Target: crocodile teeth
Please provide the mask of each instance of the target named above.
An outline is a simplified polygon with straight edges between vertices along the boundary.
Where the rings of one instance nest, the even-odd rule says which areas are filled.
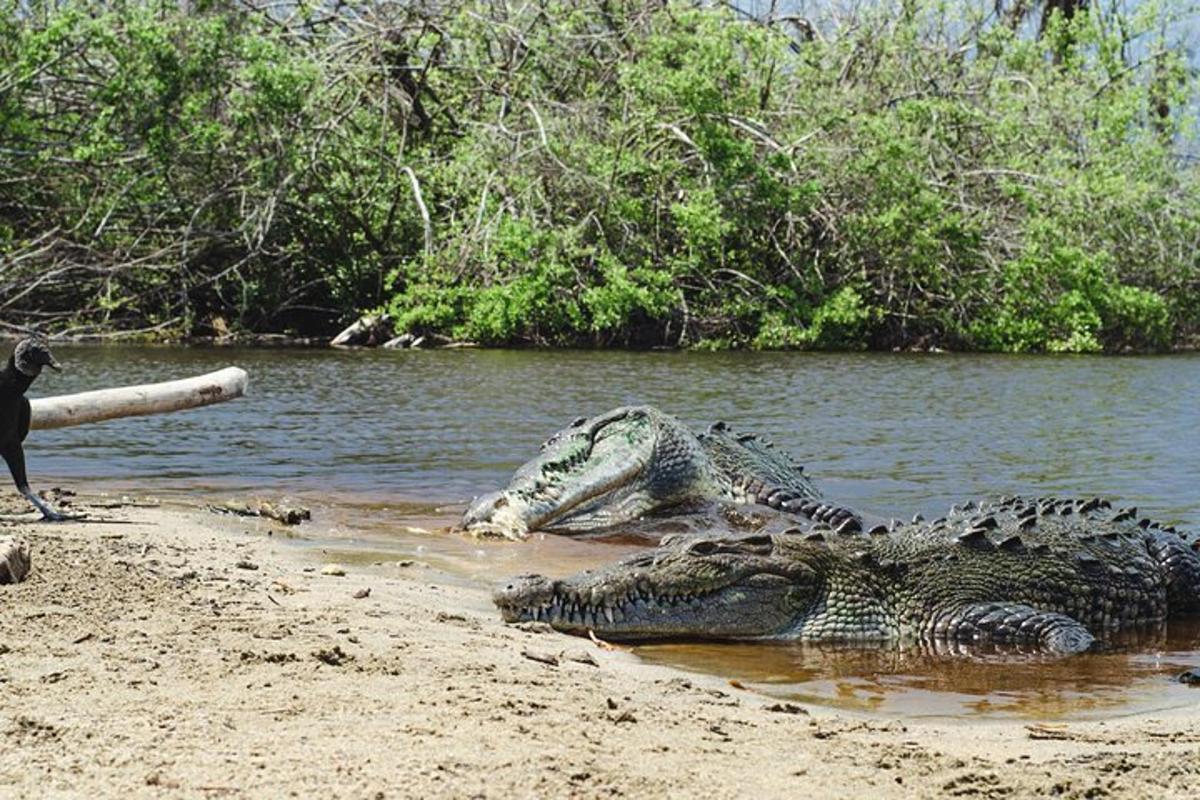
[[[609,624],[613,624],[615,620],[613,610],[610,606],[605,606],[603,612],[605,618]]]

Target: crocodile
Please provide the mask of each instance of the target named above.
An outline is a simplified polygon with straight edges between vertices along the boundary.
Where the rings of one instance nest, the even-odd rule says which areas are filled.
[[[720,421],[698,436],[673,417],[651,406],[622,407],[590,418],[581,417],[548,439],[541,447],[539,455],[519,468],[505,489],[480,496],[466,510],[460,527],[469,533],[520,538],[535,530],[574,534],[611,528],[665,510],[681,511],[711,503],[754,503],[839,527],[861,529],[862,518],[852,510],[826,502],[798,463],[755,433],[737,433]]]
[[[877,525],[864,532],[840,535],[823,523],[795,526],[783,531],[734,536],[666,536],[658,547],[641,551],[614,564],[556,581],[536,574],[514,578],[496,592],[494,599],[506,621],[543,621],[561,631],[626,642],[682,638],[910,644],[923,642],[1015,646],[1056,654],[1080,653],[1113,632],[1163,624],[1168,618],[1200,612],[1200,558],[1193,538],[1104,500],[1007,497],[953,508],[943,519]]]

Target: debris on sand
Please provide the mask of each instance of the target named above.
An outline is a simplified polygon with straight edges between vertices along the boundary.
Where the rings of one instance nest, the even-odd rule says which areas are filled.
[[[523,649],[520,654],[525,658],[537,662],[557,667],[559,664],[559,657],[555,654],[527,649]]]
[[[341,666],[350,661],[355,660],[353,656],[344,652],[338,645],[334,645],[332,648],[322,649],[313,652],[312,655],[319,661],[330,666]]]
[[[311,511],[306,507],[272,503],[267,501],[248,503],[230,500],[226,502],[207,505],[208,510],[215,513],[230,514],[240,516],[269,518],[287,525],[297,525],[304,521],[311,519]]]
[[[20,582],[24,580],[31,567],[31,558],[28,548],[23,541],[5,536],[0,536],[0,585]]]

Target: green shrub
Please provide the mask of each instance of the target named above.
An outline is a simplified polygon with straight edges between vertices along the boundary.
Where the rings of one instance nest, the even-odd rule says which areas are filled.
[[[181,10],[169,4],[0,0],[0,253],[11,256],[0,272],[7,321],[37,321],[75,330],[126,328],[200,332],[217,315],[244,329],[329,331],[364,310],[388,308],[403,329],[510,344],[856,349],[935,346],[1013,351],[1159,350],[1200,335],[1195,243],[1200,237],[1197,167],[1176,157],[1195,143],[1186,112],[1197,100],[1184,42],[1165,38],[1181,9],[1146,2],[1133,15],[1095,5],[1038,30],[1018,17],[1037,4],[1013,5],[1004,20],[978,4],[933,0],[865,6],[844,19],[818,18],[819,37],[745,19],[728,9],[680,0],[554,0],[522,6],[459,0],[428,6],[357,0],[328,9],[304,5],[286,22],[217,0]],[[1128,36],[1147,50],[1134,61]],[[20,290],[47,274],[36,294]]]

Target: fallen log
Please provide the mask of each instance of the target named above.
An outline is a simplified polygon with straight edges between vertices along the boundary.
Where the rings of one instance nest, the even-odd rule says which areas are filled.
[[[334,347],[342,347],[363,346],[374,347],[393,339],[393,331],[392,320],[389,314],[377,315],[365,315],[339,333],[329,344]]]
[[[24,543],[20,541],[7,536],[0,536],[0,585],[21,582],[29,572],[31,564],[29,552]]]
[[[74,394],[31,399],[31,428],[36,429],[59,428],[123,417],[167,413],[224,402],[245,395],[249,375],[238,367],[229,367],[218,371],[195,377],[159,383],[110,388]]]

